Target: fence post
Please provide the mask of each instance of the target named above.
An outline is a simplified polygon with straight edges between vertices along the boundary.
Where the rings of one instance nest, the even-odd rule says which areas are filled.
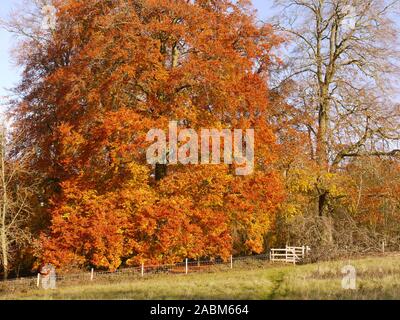
[[[305,257],[305,246],[302,246],[302,259],[306,258]]]
[[[39,289],[40,285],[40,273],[38,273],[37,276],[37,286]]]
[[[385,240],[383,240],[382,243],[382,253],[385,253]]]
[[[233,269],[233,255],[231,255],[230,260],[231,269]]]
[[[188,274],[188,260],[186,257],[185,264],[185,274]]]
[[[293,264],[296,265],[296,249],[291,250],[293,251]]]
[[[144,264],[142,261],[141,271],[141,275],[143,278],[144,274]]]
[[[91,273],[90,280],[93,281],[94,277],[94,268],[91,268]]]

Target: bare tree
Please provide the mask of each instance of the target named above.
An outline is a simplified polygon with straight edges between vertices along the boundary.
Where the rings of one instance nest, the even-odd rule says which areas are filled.
[[[11,156],[12,145],[7,140],[5,126],[3,125],[0,130],[0,237],[1,259],[4,280],[8,278],[12,258],[19,249],[31,241],[31,237],[29,223],[31,216],[31,201],[34,195],[36,187],[34,177],[27,169],[26,165],[29,160],[29,154],[22,157]]]
[[[274,23],[288,37],[292,40],[288,48],[288,60],[285,68],[279,71],[275,79],[278,88],[291,82],[295,87],[288,100],[298,111],[304,114],[302,128],[309,133],[315,149],[315,159],[323,172],[334,171],[348,158],[368,155],[383,156],[393,156],[400,155],[398,144],[400,137],[400,109],[395,99],[398,88],[391,84],[399,73],[399,46],[397,37],[398,29],[391,17],[399,7],[400,0],[277,0],[276,5],[282,8],[282,12]],[[326,190],[319,190],[319,214],[323,215],[326,210],[326,200],[329,195]]]

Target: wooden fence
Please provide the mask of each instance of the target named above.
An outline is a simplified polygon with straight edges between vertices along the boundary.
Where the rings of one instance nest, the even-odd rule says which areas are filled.
[[[309,246],[295,247],[286,246],[286,248],[284,249],[271,249],[270,252],[270,261],[273,262],[282,262],[294,264],[298,263],[304,260],[310,250]]]

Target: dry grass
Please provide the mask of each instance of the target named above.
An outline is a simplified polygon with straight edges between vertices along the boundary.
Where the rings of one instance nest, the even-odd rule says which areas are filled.
[[[93,283],[88,282],[77,284],[59,283],[59,289],[51,291],[46,291],[34,289],[12,292],[3,292],[0,298],[5,299],[162,299],[175,300],[206,299],[218,300],[223,299],[326,299],[400,299],[400,255],[389,255],[384,257],[373,257],[300,266],[279,266],[266,263],[238,263],[232,271],[226,266],[209,272],[184,275],[147,275],[144,279],[137,276],[129,276],[100,279]],[[341,286],[342,275],[341,270],[343,265],[352,264],[357,269],[357,290],[351,291],[343,290]]]
[[[349,299],[353,300],[400,299],[400,255],[390,255],[392,256],[366,258],[325,263],[305,266],[294,271],[286,274],[282,283],[276,295],[281,298],[286,299]],[[354,266],[357,272],[357,290],[343,290],[341,286],[341,281],[343,276],[341,272],[342,267],[348,264]]]

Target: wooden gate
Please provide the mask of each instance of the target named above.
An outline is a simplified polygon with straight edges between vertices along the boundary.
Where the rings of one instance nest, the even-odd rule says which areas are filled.
[[[271,249],[270,252],[270,261],[273,262],[282,262],[295,264],[304,260],[310,250],[309,246],[295,247],[286,246],[286,248],[284,249]]]

